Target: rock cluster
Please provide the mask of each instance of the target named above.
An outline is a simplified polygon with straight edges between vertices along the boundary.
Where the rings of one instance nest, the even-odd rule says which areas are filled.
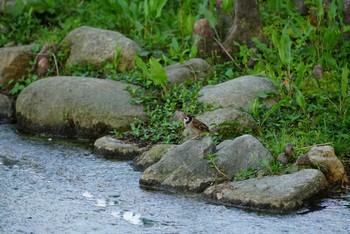
[[[259,162],[263,160],[271,160],[272,156],[262,145],[258,140],[250,135],[244,135],[233,140],[226,141],[216,147],[210,137],[206,137],[200,140],[189,140],[173,149],[167,151],[159,161],[146,169],[142,175],[139,183],[144,186],[169,190],[187,191],[194,192],[201,192],[210,185],[223,180],[232,178],[237,172],[253,167],[260,167]]]
[[[342,182],[347,182],[344,167],[336,156],[332,147],[326,146],[312,148],[308,154],[302,156],[297,162],[299,166],[304,165],[318,166],[320,170],[306,169],[290,174],[272,176],[232,182],[233,176],[251,169],[262,169],[274,158],[258,139],[248,134],[242,135],[244,130],[257,130],[258,126],[249,112],[255,99],[262,93],[276,92],[276,88],[271,81],[264,77],[244,76],[220,84],[205,86],[199,93],[199,101],[204,104],[214,106],[214,110],[195,117],[220,134],[233,137],[216,145],[210,137],[187,140],[179,145],[155,145],[150,148],[140,147],[136,144],[130,144],[106,135],[112,130],[124,131],[130,129],[130,123],[136,118],[146,121],[147,116],[143,107],[132,103],[131,96],[126,88],[131,85],[116,81],[93,78],[66,76],[57,76],[38,80],[27,87],[20,93],[15,104],[5,95],[0,94],[0,123],[13,121],[16,115],[18,126],[27,131],[59,136],[95,139],[95,152],[105,158],[121,160],[134,160],[133,165],[135,169],[143,171],[139,185],[161,190],[202,193],[212,202],[238,206],[281,211],[289,211],[302,206],[312,197],[320,193],[329,184]],[[87,64],[99,66],[106,62],[115,61],[117,55],[118,70],[133,68],[136,54],[142,49],[134,42],[118,32],[86,27],[80,27],[67,35],[61,44],[69,46],[70,54],[66,64]],[[0,48],[0,84],[9,89],[25,73],[32,55],[32,46]],[[198,79],[206,79],[212,72],[211,66],[203,59],[192,59],[182,64],[176,64],[165,67],[169,85],[181,84]],[[266,98],[265,105],[272,105],[276,100]]]

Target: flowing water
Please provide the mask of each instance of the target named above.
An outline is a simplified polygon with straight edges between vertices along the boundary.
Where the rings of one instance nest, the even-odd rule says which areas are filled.
[[[303,209],[293,213],[280,215],[249,211],[242,209],[209,204],[198,196],[192,195],[170,194],[157,191],[148,191],[140,188],[138,183],[140,172],[133,171],[130,162],[107,161],[94,155],[90,148],[60,142],[56,139],[38,139],[18,134],[14,125],[0,125],[0,233],[146,233],[304,233],[350,233],[350,196],[323,199],[315,206]]]

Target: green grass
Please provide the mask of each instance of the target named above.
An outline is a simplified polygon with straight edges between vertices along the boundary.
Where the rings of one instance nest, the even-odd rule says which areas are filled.
[[[60,75],[90,76],[123,81],[139,86],[137,89],[130,89],[134,102],[144,105],[150,120],[147,124],[137,120],[132,123],[130,132],[118,135],[143,140],[150,144],[158,142],[173,143],[180,143],[182,127],[181,123],[168,121],[177,109],[197,115],[211,108],[197,102],[198,92],[204,85],[220,83],[242,75],[255,75],[264,76],[272,80],[279,90],[276,96],[280,99],[272,108],[267,108],[258,100],[254,102],[252,113],[260,128],[260,132],[254,133],[272,153],[275,157],[282,152],[287,143],[293,143],[297,149],[297,153],[306,153],[301,148],[313,145],[331,142],[338,156],[345,159],[350,157],[350,99],[348,63],[350,51],[350,42],[343,39],[342,34],[348,31],[348,27],[342,24],[342,10],[337,1],[333,1],[326,9],[321,0],[313,1],[311,8],[317,21],[317,25],[312,25],[308,17],[298,15],[289,1],[259,1],[265,36],[270,40],[270,46],[255,40],[256,50],[251,49],[244,45],[240,45],[240,52],[233,55],[235,61],[213,65],[213,75],[204,82],[194,82],[180,86],[166,87],[163,76],[153,75],[163,73],[160,64],[167,65],[186,60],[196,55],[192,42],[192,28],[195,21],[205,15],[213,26],[217,23],[215,10],[207,5],[209,0],[196,1],[192,0],[182,1],[150,0],[146,1],[106,0],[97,2],[93,1],[69,1],[69,2],[41,0],[34,4],[30,4],[8,12],[0,17],[0,27],[8,33],[0,34],[0,46],[50,42],[57,44],[73,29],[85,25],[118,31],[138,42],[143,48],[142,58],[132,72],[116,72],[117,59],[98,68],[89,66],[84,67],[76,66],[64,67],[64,62],[68,55],[66,51],[58,50],[54,52],[58,60]],[[10,92],[15,95],[38,78],[29,73],[28,77],[23,77]],[[316,64],[322,64],[324,74],[320,80],[311,72]],[[283,171],[283,167],[274,163],[265,167],[270,171]],[[246,171],[236,176],[244,178],[257,173],[253,171]],[[256,61],[254,67],[248,67],[247,62],[252,58]],[[51,71],[50,75],[55,75],[55,71]],[[207,58],[210,63],[213,58]]]

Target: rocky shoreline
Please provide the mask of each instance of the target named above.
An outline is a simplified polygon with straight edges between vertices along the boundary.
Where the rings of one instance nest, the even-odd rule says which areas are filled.
[[[94,78],[67,76],[54,76],[36,81],[22,91],[15,102],[7,96],[0,94],[0,123],[10,123],[16,120],[19,127],[35,134],[44,134],[48,136],[61,136],[69,138],[81,138],[95,140],[95,152],[105,157],[121,160],[134,160],[134,168],[143,171],[140,180],[141,186],[162,190],[200,193],[210,201],[214,203],[285,212],[294,210],[306,205],[308,201],[334,185],[347,185],[348,181],[344,167],[331,146],[314,146],[305,157],[309,163],[308,168],[319,168],[319,170],[300,167],[295,172],[282,175],[266,176],[240,181],[228,181],[239,172],[251,168],[260,169],[263,163],[273,160],[271,153],[253,136],[248,134],[224,141],[216,146],[210,136],[193,140],[189,139],[178,145],[157,145],[150,147],[140,147],[136,144],[125,143],[108,135],[111,130],[128,131],[134,118],[147,121],[144,107],[132,103],[131,96],[125,89],[133,85],[116,81]],[[261,92],[277,92],[273,82],[264,77],[244,76],[216,85],[207,85],[199,93],[201,103],[218,107],[197,117],[206,124],[218,126],[216,132],[228,131],[240,132],[244,129],[254,130],[257,126],[253,118],[248,114],[254,101]],[[116,32],[85,27],[81,27],[71,32],[63,41],[72,50],[67,63],[86,63],[94,65],[110,60],[114,57],[116,42],[120,48],[121,55],[120,70],[127,69],[133,66],[136,53],[141,50],[136,43]],[[8,85],[9,80],[18,81],[21,71],[17,69],[18,60],[22,64],[27,64],[31,58],[24,57],[23,53],[29,46],[10,48],[0,48],[0,83]],[[211,71],[210,65],[201,59],[191,59],[183,65],[165,67],[170,83],[183,83],[188,80],[205,79]],[[99,42],[111,41],[103,50],[95,51],[91,45]],[[265,104],[270,107],[276,100],[265,98]],[[240,123],[223,128],[220,124],[228,122]]]

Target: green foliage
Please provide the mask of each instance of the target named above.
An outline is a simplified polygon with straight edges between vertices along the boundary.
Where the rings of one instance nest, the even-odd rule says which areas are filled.
[[[349,83],[347,59],[346,54],[349,50],[349,42],[343,41],[341,33],[348,30],[341,25],[338,17],[342,17],[341,9],[337,5],[337,1],[332,1],[330,5],[324,5],[322,1],[311,1],[311,12],[316,14],[317,25],[312,25],[308,17],[303,17],[294,12],[292,7],[281,1],[269,0],[262,10],[266,26],[263,30],[272,43],[271,48],[254,39],[258,50],[256,63],[250,73],[270,77],[279,89],[278,102],[267,108],[259,101],[253,102],[252,113],[260,125],[260,132],[259,137],[273,154],[277,155],[282,152],[286,143],[293,143],[299,148],[319,143],[332,142],[338,155],[342,157],[349,156],[350,146],[347,142],[350,137],[349,132]],[[321,78],[317,78],[312,71],[316,64],[321,64],[323,71]],[[278,10],[280,14],[272,16],[272,12]],[[275,2],[279,2],[274,8],[270,8]]]
[[[223,13],[229,13],[233,12],[233,7],[234,3],[233,5],[234,1],[232,0],[223,0],[222,3],[222,9]]]
[[[32,83],[38,80],[39,78],[35,75],[30,75],[28,76],[22,76],[19,80],[19,81],[14,84],[14,86],[10,89],[9,94],[12,95],[18,95],[21,91]],[[9,84],[11,85],[12,83],[10,80]]]
[[[118,44],[118,41],[116,44],[114,57],[113,58],[113,67],[116,71],[117,70],[120,62],[121,56],[120,48]]]
[[[158,62],[158,60],[152,57],[149,59],[150,67],[149,72],[151,76],[150,76],[155,85],[161,85],[164,89],[167,78],[166,72],[162,65]]]
[[[148,123],[136,119],[131,125],[131,130],[127,137],[151,142],[180,143],[182,123],[169,121],[176,110],[198,114],[208,109],[197,101],[198,91],[206,84],[217,84],[244,75],[257,75],[267,77],[273,81],[278,89],[277,95],[273,96],[268,93],[260,94],[261,98],[272,98],[278,101],[267,108],[259,98],[253,104],[251,113],[259,125],[259,131],[256,135],[272,153],[275,157],[282,152],[287,143],[292,143],[298,148],[326,142],[332,142],[338,156],[349,157],[350,153],[350,110],[349,77],[348,62],[350,51],[350,42],[343,39],[343,33],[349,31],[349,27],[342,24],[342,17],[341,1],[332,1],[327,6],[323,0],[307,1],[310,6],[310,17],[298,15],[295,10],[294,1],[267,0],[259,2],[264,25],[263,33],[271,43],[265,44],[254,38],[255,48],[250,48],[246,45],[237,45],[240,51],[232,56],[235,60],[214,65],[213,76],[202,82],[196,82],[179,86],[166,87],[167,80],[164,66],[189,59],[197,56],[196,38],[192,38],[193,25],[196,20],[206,17],[213,27],[218,21],[213,0],[184,0],[176,1],[158,0],[136,1],[118,0],[86,1],[67,1],[43,0],[29,1],[17,0],[15,5],[6,7],[6,11],[0,18],[0,30],[5,30],[0,35],[0,46],[46,42],[51,41],[59,44],[64,36],[74,28],[84,25],[118,31],[135,40],[143,47],[145,57],[136,58],[137,69],[130,72],[117,71],[120,60],[120,49],[117,44],[113,61],[98,68],[91,66],[64,65],[68,52],[58,48],[56,55],[60,74],[121,80],[128,83],[138,85],[137,89],[129,89],[135,103],[143,105],[149,118]],[[269,163],[262,162],[264,168],[261,173],[250,169],[237,173],[236,178],[248,178],[252,176],[290,172],[296,169],[291,166],[283,166],[274,161]],[[18,83],[14,85],[10,93],[16,95],[28,85],[39,78],[30,74],[22,77]],[[222,0],[222,12],[232,12],[233,0]],[[323,68],[322,77],[318,78],[313,74],[313,67],[319,63]],[[235,137],[237,133],[230,132],[216,136],[218,140]],[[226,123],[223,127],[231,127],[236,123]],[[297,150],[296,154],[305,153],[305,150]],[[56,74],[52,70],[48,74]]]
[[[157,86],[161,86],[162,87],[164,92],[166,92],[166,87],[165,85],[167,81],[167,77],[166,72],[164,68],[159,62],[158,60],[153,57],[152,56],[149,60],[149,69],[147,66],[140,57],[136,57],[136,64],[138,67],[142,72],[142,76],[146,79],[148,84],[153,84]]]
[[[283,165],[279,162],[273,160],[271,161],[264,159],[260,161],[259,160],[260,167],[256,168],[250,167],[246,169],[242,169],[237,173],[235,175],[233,179],[236,181],[244,180],[253,178],[257,177],[268,176],[279,174],[282,174],[293,173],[299,170],[298,166],[293,164],[285,165]]]
[[[50,13],[54,13],[57,6],[56,1],[52,0],[26,0],[28,1],[22,0],[17,0],[12,4],[6,4],[4,13],[15,17],[18,16],[23,13],[26,9],[30,9],[35,12],[42,13],[46,12],[46,11]]]
[[[149,118],[149,122],[144,122],[137,120],[133,121],[131,134],[132,136],[148,142],[178,143],[181,139],[182,127],[183,125],[181,121],[171,121],[172,118],[176,110],[180,110],[186,112],[197,113],[204,110],[204,107],[197,100],[198,92],[202,87],[202,83],[194,83],[187,86],[181,86],[173,85],[172,87],[168,88],[166,92],[160,92],[159,87],[147,82],[143,79],[138,78],[134,77],[139,80],[136,84],[143,86],[139,88],[129,89],[135,103],[143,105]],[[133,73],[137,76],[137,73]]]

